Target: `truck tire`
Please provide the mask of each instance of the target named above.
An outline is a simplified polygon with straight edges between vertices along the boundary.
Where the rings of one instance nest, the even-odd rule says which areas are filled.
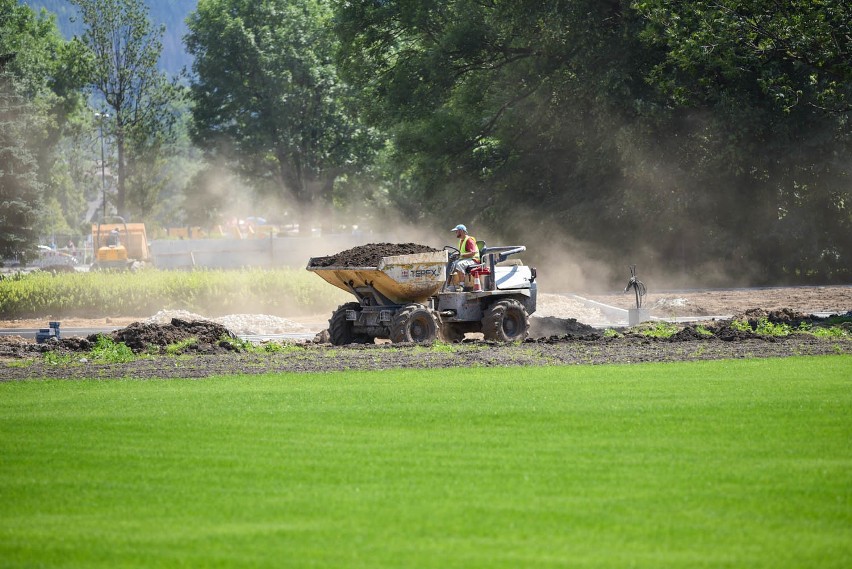
[[[529,334],[529,316],[523,304],[516,300],[509,299],[496,302],[487,309],[482,320],[482,331],[486,340],[505,342],[512,342],[523,341]]]
[[[361,307],[358,302],[351,302],[339,306],[332,315],[329,321],[329,339],[332,345],[345,345],[355,343],[368,343],[373,339],[368,336],[361,334],[356,334],[353,322],[346,319],[346,310],[353,310],[360,311]]]
[[[390,330],[390,338],[393,343],[428,343],[433,342],[438,338],[439,324],[437,313],[420,304],[409,304],[398,310],[391,321]]]

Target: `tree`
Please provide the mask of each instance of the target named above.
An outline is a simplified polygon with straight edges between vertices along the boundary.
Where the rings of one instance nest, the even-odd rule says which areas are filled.
[[[785,278],[800,281],[848,280],[852,274],[852,195],[848,165],[852,133],[849,126],[852,104],[852,6],[839,0],[775,2],[771,0],[666,2],[650,0],[635,3],[647,24],[641,35],[648,44],[661,50],[662,56],[647,77],[685,122],[700,112],[707,116],[686,132],[685,151],[669,154],[683,165],[696,185],[714,188],[713,200],[703,200],[702,219],[715,221],[723,236],[719,249],[741,251],[746,264],[762,265],[762,273],[776,282]]]
[[[175,102],[180,95],[175,85],[169,83],[165,75],[157,70],[157,64],[162,48],[163,27],[154,28],[148,18],[148,9],[142,0],[70,0],[79,7],[86,30],[82,38],[93,54],[92,85],[111,116],[106,127],[115,144],[117,177],[116,210],[121,216],[128,216],[132,209],[143,214],[150,210],[162,183],[150,171],[173,136],[172,129],[176,119]]]
[[[36,242],[37,234],[35,223],[40,200],[41,185],[38,183],[36,161],[26,145],[22,144],[26,128],[26,123],[32,111],[28,107],[12,74],[5,70],[5,66],[0,62],[0,229],[0,258],[8,258],[22,254]]]
[[[408,2],[391,0],[387,2],[339,2],[336,21],[342,44],[339,59],[346,78],[359,88],[367,117],[392,133],[401,191],[395,195],[402,206],[434,218],[443,216],[449,203],[458,215],[479,225],[487,224],[509,236],[521,236],[530,225],[526,214],[562,225],[569,209],[579,213],[569,217],[579,233],[610,215],[606,207],[622,175],[615,133],[635,116],[634,102],[651,90],[631,71],[644,65],[635,33],[636,19],[621,0],[551,0],[544,2],[485,2],[470,0]],[[614,230],[603,233],[617,241],[622,229],[612,218]]]
[[[350,112],[350,89],[338,78],[333,58],[336,42],[330,26],[331,11],[323,0],[201,0],[188,22],[187,48],[194,58],[191,92],[193,103],[193,139],[207,151],[210,159],[235,162],[240,173],[260,187],[290,200],[296,211],[301,232],[309,232],[316,208],[331,205],[335,183],[342,174],[356,170],[367,158],[375,146],[371,132],[360,124]]]
[[[362,107],[370,121],[392,133],[397,201],[425,218],[444,218],[448,203],[459,217],[508,237],[530,240],[531,228],[546,226],[547,256],[578,238],[594,245],[596,259],[610,265],[640,261],[644,269],[683,273],[691,284],[709,284],[708,272],[768,282],[813,279],[849,280],[852,252],[852,196],[849,189],[850,14],[848,1],[692,0],[682,2],[614,0],[483,1],[479,0],[384,0],[380,2],[337,2],[335,23],[340,39],[339,65],[345,78],[363,93]]]
[[[69,124],[69,119],[81,105],[80,87],[87,61],[79,43],[63,41],[59,35],[53,18],[44,13],[38,16],[26,6],[20,6],[13,0],[0,0],[0,228],[0,255],[9,255],[27,251],[35,244],[38,236],[37,226],[43,228],[44,222],[52,214],[41,204],[58,202],[57,191],[48,184],[56,158],[55,146]],[[68,219],[56,221],[61,226],[67,226]]]

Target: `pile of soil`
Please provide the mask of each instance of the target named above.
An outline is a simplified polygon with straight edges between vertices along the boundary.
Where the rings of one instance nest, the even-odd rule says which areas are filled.
[[[112,339],[116,342],[123,342],[135,352],[140,353],[152,346],[161,349],[167,346],[194,339],[192,350],[201,353],[216,353],[221,348],[228,352],[231,342],[224,340],[236,338],[225,326],[214,322],[203,320],[190,321],[173,318],[169,324],[164,325],[135,323],[125,328],[117,330],[111,333]]]
[[[330,256],[312,258],[309,267],[376,267],[383,257],[439,251],[428,246],[412,243],[397,244],[391,243],[373,243],[346,250]]]
[[[766,310],[758,308],[754,308],[745,311],[743,314],[738,315],[735,319],[748,321],[752,328],[755,328],[761,320],[765,319],[769,322],[775,324],[786,324],[792,327],[797,327],[804,322],[810,322],[812,319],[810,315],[787,308],[779,310]]]
[[[594,339],[603,336],[601,331],[589,325],[578,322],[576,318],[561,318],[550,316],[546,317],[539,317],[530,319],[530,338],[552,337],[582,339]]]
[[[225,326],[211,321],[203,320],[185,320],[174,317],[168,324],[162,324],[135,322],[126,327],[112,332],[106,335],[116,343],[124,343],[135,353],[164,354],[168,346],[186,344],[174,353],[188,353],[209,354],[226,353],[237,349],[234,342],[227,340],[237,338]],[[74,352],[85,352],[91,350],[97,341],[98,335],[91,335],[85,338],[70,337],[59,340],[58,348]]]

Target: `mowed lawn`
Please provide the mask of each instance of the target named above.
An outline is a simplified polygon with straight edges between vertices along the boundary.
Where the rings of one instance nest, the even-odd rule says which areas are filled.
[[[40,381],[0,384],[0,567],[353,567],[516,568],[521,567],[852,568],[852,356],[760,360],[522,369],[468,369],[230,377],[198,381]]]

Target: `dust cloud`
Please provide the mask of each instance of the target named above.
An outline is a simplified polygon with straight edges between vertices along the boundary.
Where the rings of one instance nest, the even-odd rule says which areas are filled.
[[[685,194],[683,173],[661,167],[653,171],[653,178],[635,179],[636,189],[623,191],[624,207],[641,211],[645,219],[647,238],[625,242],[623,250],[613,252],[574,235],[571,226],[542,220],[540,215],[519,206],[512,214],[512,222],[504,224],[458,215],[447,215],[440,221],[430,218],[414,220],[387,207],[365,219],[352,212],[340,211],[330,207],[315,206],[308,217],[316,227],[308,237],[298,232],[300,217],[292,199],[258,191],[242,183],[238,176],[219,164],[198,182],[192,194],[187,196],[189,211],[193,202],[207,211],[208,226],[227,228],[228,224],[251,218],[264,218],[267,223],[280,227],[284,235],[296,236],[288,246],[307,262],[310,257],[333,255],[347,249],[371,243],[417,243],[439,249],[447,245],[455,247],[458,242],[451,228],[460,223],[467,225],[471,234],[491,246],[524,245],[528,251],[516,257],[537,269],[539,288],[543,293],[609,293],[623,290],[630,276],[630,265],[636,265],[639,277],[650,290],[731,286],[738,283],[747,284],[752,276],[744,273],[734,278],[722,268],[731,264],[725,261],[696,264],[689,257],[689,252],[700,246],[701,235],[693,235],[683,229],[689,222],[667,234],[653,226],[654,208],[671,210],[679,208]],[[653,159],[634,149],[628,161]],[[289,315],[296,307],[286,307]]]

